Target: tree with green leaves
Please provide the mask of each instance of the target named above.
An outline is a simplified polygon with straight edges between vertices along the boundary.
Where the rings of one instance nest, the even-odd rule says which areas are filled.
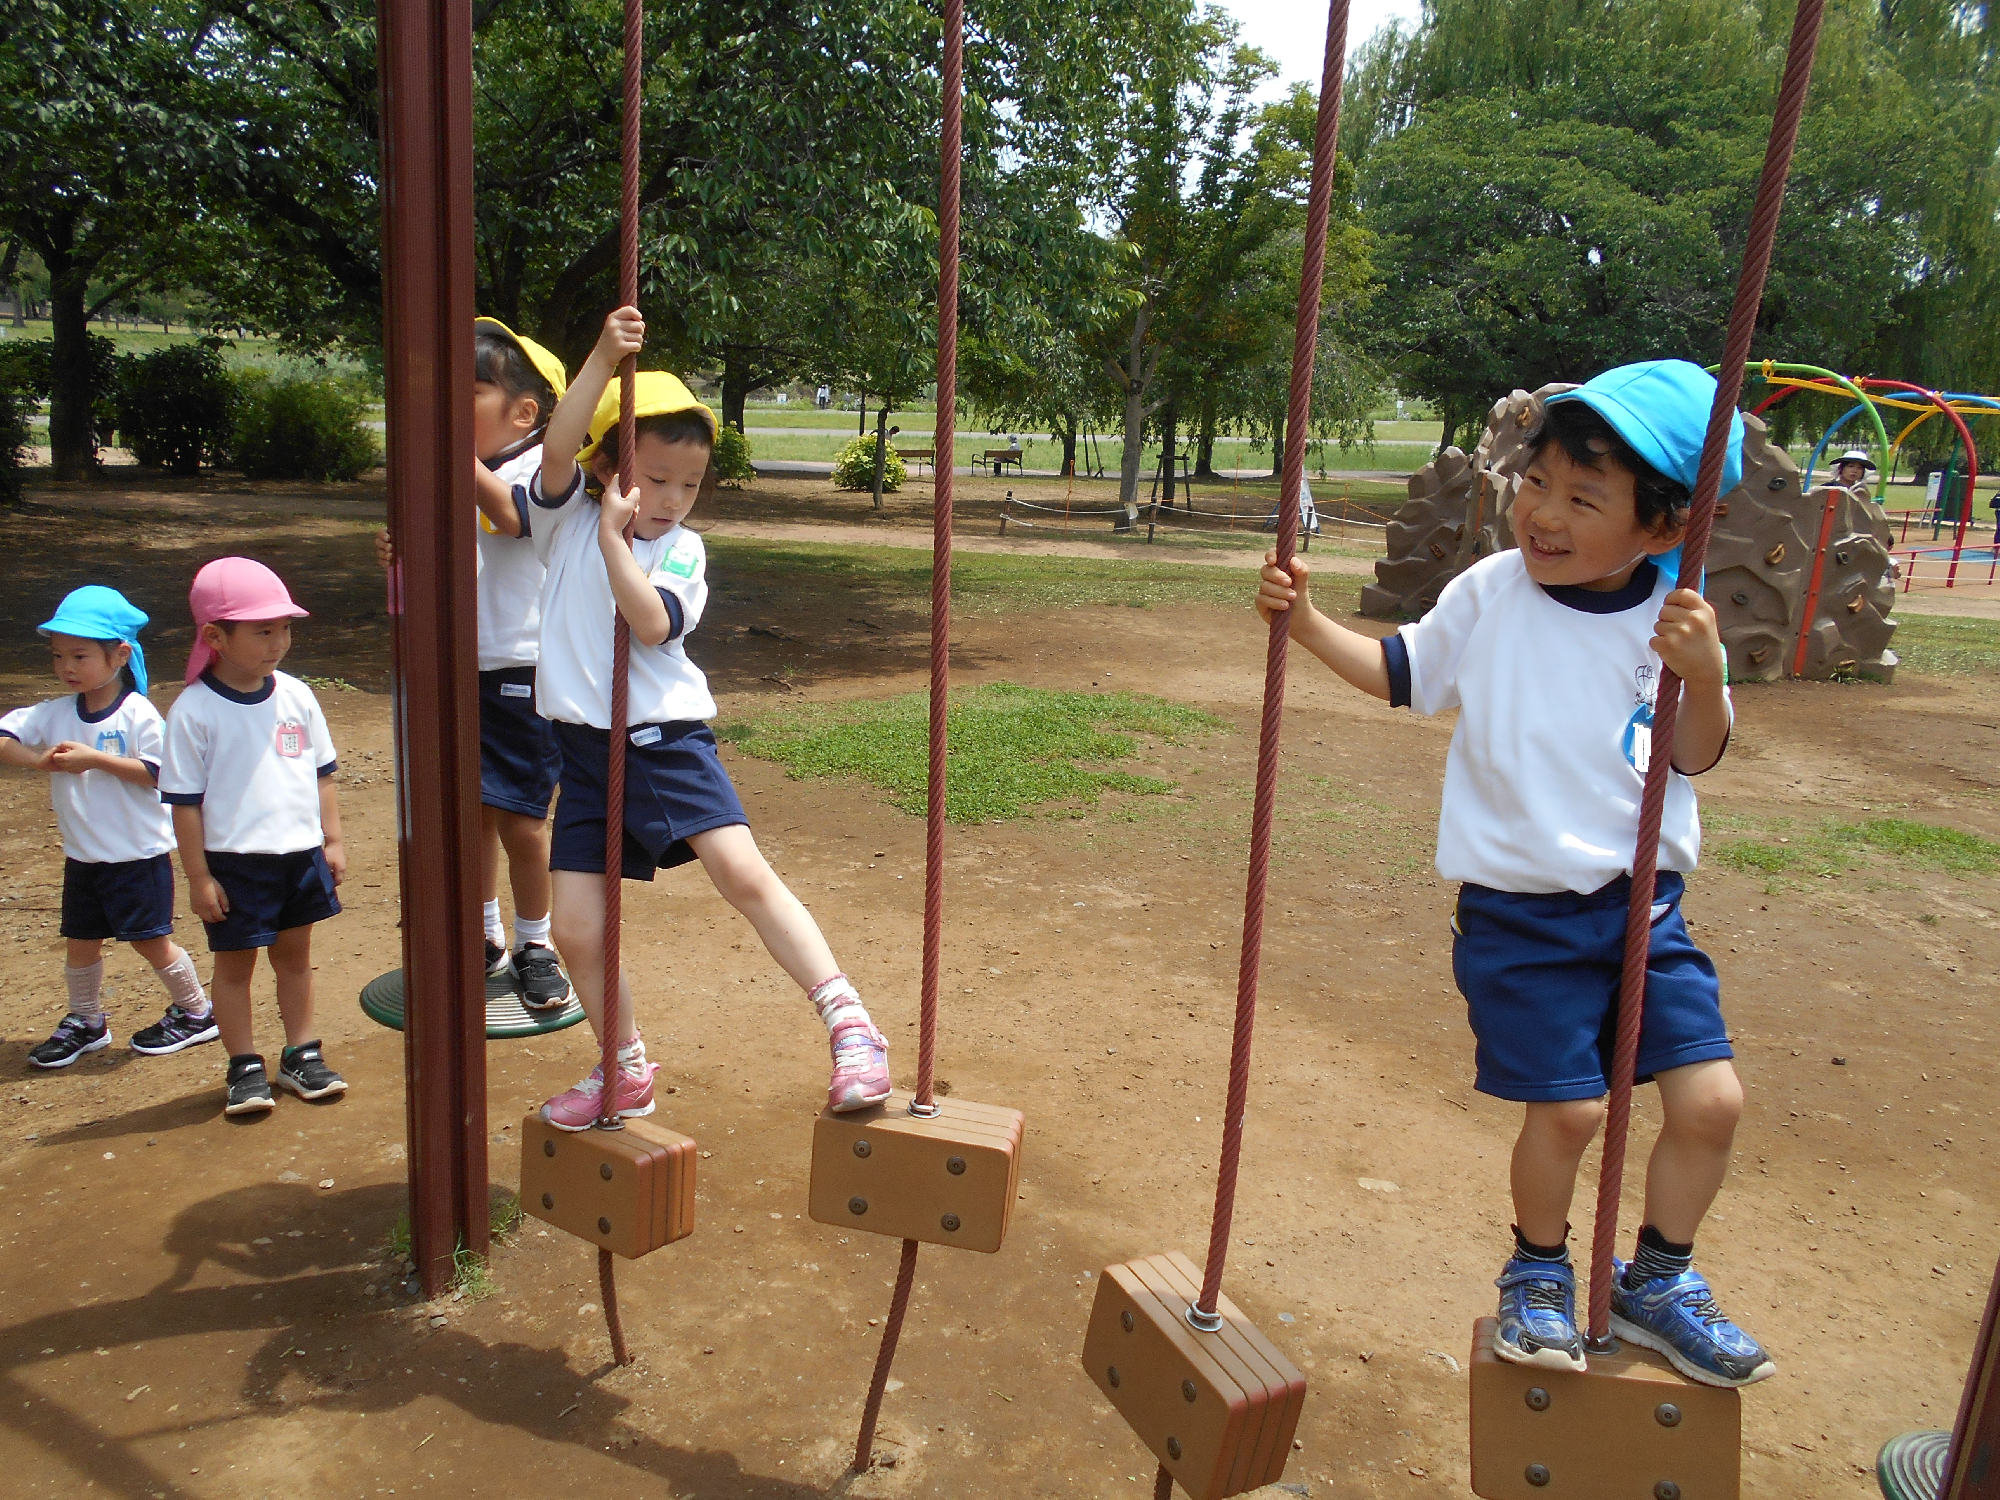
[[[1441,408],[1447,442],[1471,429],[1496,394],[1557,379],[1581,380],[1609,363],[1667,354],[1713,360],[1740,256],[1791,20],[1790,6],[1745,7],[1728,0],[1434,0],[1417,29],[1389,32],[1358,59],[1343,146],[1360,162],[1363,201],[1382,242],[1381,348],[1404,388]],[[1893,368],[1915,380],[1944,378],[1942,328],[1968,329],[2000,243],[1993,216],[2000,114],[1990,83],[1994,34],[1990,8],[1930,0],[1832,0],[1761,317],[1757,347],[1777,356],[1848,368]],[[1955,342],[1950,371],[1976,388],[1997,378],[1991,338]]]
[[[140,290],[184,283],[191,232],[206,194],[243,165],[245,146],[191,59],[199,49],[200,14],[168,4],[123,4],[118,0],[18,0],[9,12],[7,49],[0,49],[0,234],[38,256],[47,276],[52,328],[49,431],[55,474],[68,480],[86,477],[96,465],[95,406],[108,394],[95,379],[87,326],[91,316]]]

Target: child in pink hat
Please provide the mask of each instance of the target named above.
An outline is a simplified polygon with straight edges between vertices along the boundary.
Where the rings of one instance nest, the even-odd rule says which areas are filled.
[[[215,960],[212,1006],[229,1054],[225,1114],[269,1112],[275,1104],[263,1058],[254,1049],[250,991],[257,950],[268,949],[286,1035],[277,1082],[307,1100],[344,1094],[346,1082],[326,1064],[313,1028],[311,933],[313,925],[340,912],[335,890],[346,869],[334,781],[335,749],[318,701],[307,684],[276,669],[291,645],[291,620],[305,616],[274,571],[250,558],[226,557],[203,566],[189,592],[197,639],[184,677],[188,685],[168,713],[160,796],[170,807],[195,914],[202,919]]]

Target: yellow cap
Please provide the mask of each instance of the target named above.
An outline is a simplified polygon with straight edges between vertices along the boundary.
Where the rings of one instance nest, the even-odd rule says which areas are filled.
[[[714,413],[699,401],[677,376],[665,371],[638,371],[635,380],[635,416],[639,418],[663,416],[686,412],[699,413],[706,421],[712,441],[718,426]],[[608,384],[591,419],[588,444],[577,456],[577,463],[587,466],[596,455],[605,437],[617,424],[620,412],[621,382],[615,378]]]
[[[567,388],[567,375],[561,361],[550,351],[538,342],[516,333],[500,320],[489,317],[477,317],[474,325],[476,330],[482,329],[496,333],[518,346],[530,363],[549,385],[558,401],[562,398]]]

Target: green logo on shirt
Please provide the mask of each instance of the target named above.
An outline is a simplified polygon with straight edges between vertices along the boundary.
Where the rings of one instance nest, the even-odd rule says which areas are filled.
[[[699,555],[696,547],[692,542],[684,540],[673,547],[662,564],[664,571],[679,579],[687,579],[693,576],[699,561]]]

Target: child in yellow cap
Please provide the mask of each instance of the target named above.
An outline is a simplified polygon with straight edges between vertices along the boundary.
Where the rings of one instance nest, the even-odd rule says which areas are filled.
[[[600,338],[548,425],[526,524],[547,570],[542,593],[538,708],[554,725],[563,761],[551,856],[554,934],[593,1028],[602,1040],[603,881],[614,618],[623,615],[631,635],[628,702],[622,874],[628,879],[652,880],[654,871],[698,859],[722,896],[749,919],[772,956],[803,989],[829,1031],[833,1065],[828,1106],[844,1112],[879,1103],[890,1091],[886,1044],[809,913],[761,856],[706,721],[716,712],[703,673],[685,655],[685,636],[697,626],[708,596],[703,539],[683,524],[701,491],[715,442],[715,417],[671,374],[641,371],[634,382],[637,423],[632,494],[618,489],[616,366],[643,346],[644,323],[635,307],[610,313]],[[613,1102],[619,1118],[652,1113],[656,1066],[648,1062],[627,984],[623,987]],[[543,1117],[563,1130],[584,1130],[601,1116],[604,1080],[601,1069],[543,1106]]]
[[[474,494],[477,511],[476,580],[482,832],[482,890],[485,961],[488,976],[512,975],[526,1009],[550,1011],[566,1004],[572,992],[551,945],[548,816],[561,764],[552,729],[534,708],[543,566],[524,525],[528,483],[541,467],[542,433],[568,383],[563,365],[548,349],[493,317],[474,319],[475,378],[473,388]],[[499,862],[505,849],[515,916],[511,952],[499,902]],[[393,543],[386,529],[377,535],[378,556],[385,570],[394,567]]]

